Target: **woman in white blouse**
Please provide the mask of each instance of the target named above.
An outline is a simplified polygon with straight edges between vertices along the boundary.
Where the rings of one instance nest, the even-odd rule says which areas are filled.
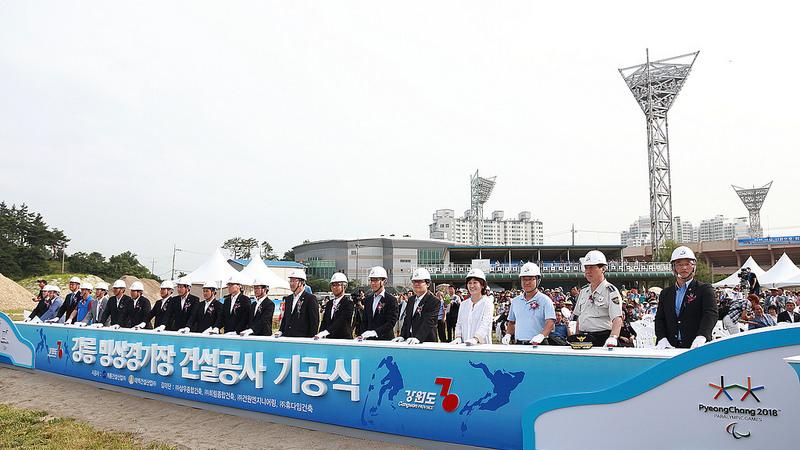
[[[467,285],[470,297],[460,303],[458,317],[452,344],[459,344],[464,343],[468,345],[485,344],[491,344],[491,328],[494,312],[493,297],[484,295],[487,286],[486,277],[483,271],[479,269],[471,269],[466,277]]]

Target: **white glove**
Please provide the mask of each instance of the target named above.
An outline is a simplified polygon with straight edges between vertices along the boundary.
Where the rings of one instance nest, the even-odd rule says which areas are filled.
[[[501,342],[503,345],[509,345],[511,341],[511,335],[509,334],[505,334],[502,339]]]
[[[657,344],[655,348],[658,349],[663,349],[674,348],[669,342],[667,338],[662,338]]]
[[[478,343],[477,339],[473,338],[466,340],[465,343],[468,347],[469,346],[477,345]]]
[[[85,327],[87,324],[83,322],[76,322],[75,325],[79,327]]]
[[[154,329],[154,331],[159,332],[163,331],[167,328],[166,327],[165,325],[160,325]]]
[[[330,333],[326,330],[324,330],[314,336],[314,339],[317,340],[326,338]]]
[[[277,332],[273,334],[274,339],[275,338],[279,338],[283,335],[282,332],[278,331]]]
[[[59,321],[59,318],[55,317],[57,318],[52,318],[45,321],[45,323],[55,323]]]
[[[109,328],[116,330],[118,330],[120,327],[120,325],[116,324],[115,325],[111,325]]]
[[[213,327],[211,330],[211,334],[219,334],[220,332],[219,328],[217,327]]]
[[[537,345],[542,343],[545,338],[545,337],[542,333],[538,334],[531,339],[531,342]]]
[[[462,343],[462,339],[459,337],[458,337],[454,339],[449,343],[452,344],[457,345]]]
[[[191,331],[189,327],[180,328],[180,329],[176,331],[178,331],[178,333],[185,334]]]
[[[399,343],[406,341],[404,340],[406,339],[401,336],[394,338],[390,341],[392,342]]]
[[[707,339],[703,336],[697,336],[693,341],[691,345],[691,349],[694,349],[699,347],[703,345],[707,342]]]
[[[413,338],[409,338],[406,342],[408,343],[406,344],[413,345],[420,344],[420,342],[417,338],[411,337]]]
[[[73,323],[72,319],[69,319],[65,321],[66,326],[67,325],[71,325]]]
[[[604,344],[605,347],[615,347],[618,345],[618,341],[616,337],[608,337]]]
[[[142,329],[146,327],[146,323],[144,322],[138,324],[134,327],[133,328],[137,330]]]
[[[248,328],[248,329],[243,330],[240,334],[240,335],[245,337],[253,334],[254,332],[253,330]]]
[[[237,335],[239,334],[235,331],[230,331],[228,332],[227,332],[223,335]]]
[[[374,338],[377,337],[377,333],[373,330],[367,330],[369,331],[365,331],[361,336],[362,339]]]
[[[98,322],[91,324],[91,327],[96,328],[102,328],[103,326],[103,324],[99,322]]]

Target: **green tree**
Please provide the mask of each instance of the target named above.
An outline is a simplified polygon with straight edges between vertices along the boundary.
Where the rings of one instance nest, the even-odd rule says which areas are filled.
[[[14,204],[10,207],[4,202],[0,202],[0,271],[10,277],[17,278],[48,272],[47,260],[57,258],[60,250],[66,247],[69,240],[60,229],[50,229],[40,214],[29,211],[28,206],[23,204],[18,207]]]
[[[125,275],[130,275],[139,278],[151,278],[159,280],[159,278],[152,274],[149,269],[141,264],[138,260],[137,255],[127,251],[118,255],[114,255],[109,258],[106,271],[103,278],[113,279],[117,279]]]
[[[98,252],[92,252],[88,254],[83,252],[76,252],[68,257],[67,260],[70,272],[92,274],[104,274],[108,272],[108,263],[103,255]]]
[[[255,238],[246,238],[236,237],[226,240],[221,247],[228,250],[231,252],[231,259],[247,259],[251,258],[251,252],[252,248],[260,246]]]
[[[669,239],[664,242],[664,247],[655,252],[653,260],[663,262],[669,262],[673,251],[681,245],[673,240]],[[695,279],[703,282],[710,283],[714,281],[712,278],[710,269],[703,259],[697,259],[696,266]]]
[[[292,249],[285,252],[282,259],[284,261],[295,261],[295,257],[294,250]]]
[[[317,278],[310,278],[306,283],[312,290],[312,292],[325,292],[330,291],[330,285],[329,280],[325,279]]]
[[[270,260],[276,260],[279,258],[275,255],[273,247],[266,241],[262,241],[260,245],[262,258]]]

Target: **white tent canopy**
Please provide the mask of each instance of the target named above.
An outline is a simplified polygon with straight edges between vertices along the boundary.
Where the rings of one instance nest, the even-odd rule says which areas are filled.
[[[774,266],[761,277],[759,277],[759,283],[764,287],[768,287],[772,288],[777,287],[781,284],[798,277],[800,277],[800,269],[793,262],[785,252]]]
[[[265,278],[268,282],[271,294],[275,293],[275,289],[284,289],[288,292],[290,289],[288,281],[280,277],[267,267],[260,256],[254,257],[260,253],[256,248],[250,253],[254,255],[246,267],[240,272],[240,276],[249,280],[254,280],[258,278]]]
[[[227,261],[223,255],[221,249],[217,248],[214,254],[204,263],[194,271],[187,275],[193,284],[203,284],[207,282],[215,282],[220,287],[226,284],[231,277],[239,274]]]
[[[714,287],[734,287],[740,285],[740,279],[738,275],[742,268],[750,268],[753,273],[755,273],[760,283],[763,285],[762,278],[766,272],[759,266],[751,256],[747,260],[740,269],[735,272],[728,277],[720,281],[713,284]]]

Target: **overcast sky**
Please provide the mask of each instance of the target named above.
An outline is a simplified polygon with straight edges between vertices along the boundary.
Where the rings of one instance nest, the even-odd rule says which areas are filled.
[[[800,234],[800,219],[796,213],[800,90],[796,89],[798,72],[796,14],[781,2],[607,2],[329,1],[175,2],[0,2],[0,201],[26,203],[72,239],[68,252],[98,250],[107,256],[132,249],[148,267],[154,257],[160,275],[169,269],[173,243],[190,251],[178,254],[178,269],[191,270],[227,238],[239,236],[268,240],[280,254],[307,239],[350,238],[392,233],[426,237],[434,210],[448,207],[460,214],[469,207],[469,175],[479,168],[483,176],[497,175],[497,185],[485,211],[505,210],[507,218],[527,209],[544,222],[545,243],[568,243],[568,227],[607,233],[578,233],[578,243],[619,243],[618,232],[649,210],[645,120],[616,69],[644,62],[647,46],[653,59],[702,51],[669,116],[674,214],[695,222],[720,213],[733,218],[747,213],[730,185],[753,186],[776,180],[762,211],[762,224],[774,235]]]

